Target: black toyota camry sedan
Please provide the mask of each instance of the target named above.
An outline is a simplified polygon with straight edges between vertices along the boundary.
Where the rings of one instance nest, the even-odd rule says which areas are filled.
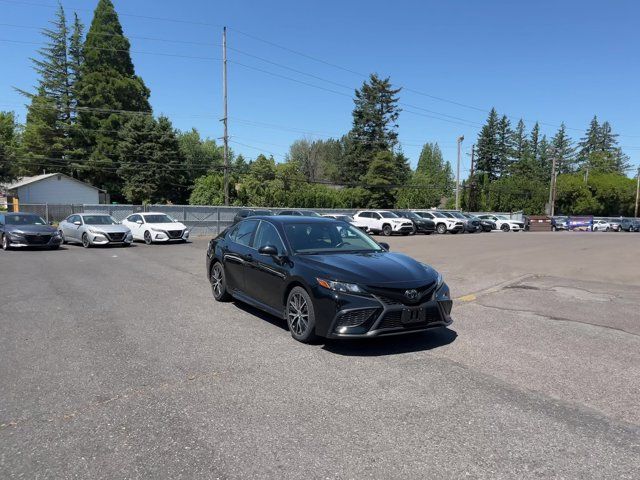
[[[448,287],[440,274],[431,267],[402,254],[389,252],[388,245],[376,242],[357,228],[343,221],[318,217],[271,216],[248,218],[231,227],[210,241],[207,253],[207,270],[214,297],[218,302],[235,298],[286,320],[292,336],[302,342],[311,342],[317,336],[329,338],[352,338],[399,334],[450,325],[452,302]]]

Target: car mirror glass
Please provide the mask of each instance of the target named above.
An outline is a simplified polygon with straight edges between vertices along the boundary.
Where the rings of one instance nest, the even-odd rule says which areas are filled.
[[[83,224],[79,221],[76,221],[72,223],[77,226],[81,226]]]
[[[384,242],[379,242],[379,244],[384,250],[389,251],[390,249],[390,245],[388,243]]]
[[[137,220],[136,223],[140,225],[143,223],[142,220]]]

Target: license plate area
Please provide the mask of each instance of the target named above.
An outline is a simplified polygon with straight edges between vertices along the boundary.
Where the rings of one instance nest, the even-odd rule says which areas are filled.
[[[424,307],[404,307],[402,313],[401,320],[403,324],[408,325],[425,322],[426,314]]]

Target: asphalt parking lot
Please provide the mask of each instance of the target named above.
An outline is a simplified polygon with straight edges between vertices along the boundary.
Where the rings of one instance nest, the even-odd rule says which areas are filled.
[[[69,245],[58,251],[0,251],[0,472],[2,478],[477,478],[638,478],[640,455],[640,234],[577,232],[392,237],[392,250],[405,252],[442,270],[456,298],[451,328],[410,336],[304,345],[291,339],[284,322],[238,303],[214,303],[204,270],[206,238],[186,244],[90,249]]]

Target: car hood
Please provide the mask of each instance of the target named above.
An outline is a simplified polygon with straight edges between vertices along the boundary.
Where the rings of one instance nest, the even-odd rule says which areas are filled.
[[[181,223],[179,222],[171,222],[169,223],[148,223],[149,228],[153,228],[166,231],[171,230],[183,230],[187,228]]]
[[[47,225],[6,225],[4,229],[8,232],[17,232],[29,234],[46,234],[44,235],[52,234],[57,231],[54,227]]]
[[[86,227],[93,230],[100,231],[107,233],[129,233],[130,229],[123,225],[86,225]]]
[[[387,252],[373,252],[369,253],[357,253],[305,255],[297,255],[297,261],[316,271],[318,276],[333,280],[379,286],[406,288],[425,285],[436,281],[438,274],[433,268],[427,267],[410,257],[399,253]]]

